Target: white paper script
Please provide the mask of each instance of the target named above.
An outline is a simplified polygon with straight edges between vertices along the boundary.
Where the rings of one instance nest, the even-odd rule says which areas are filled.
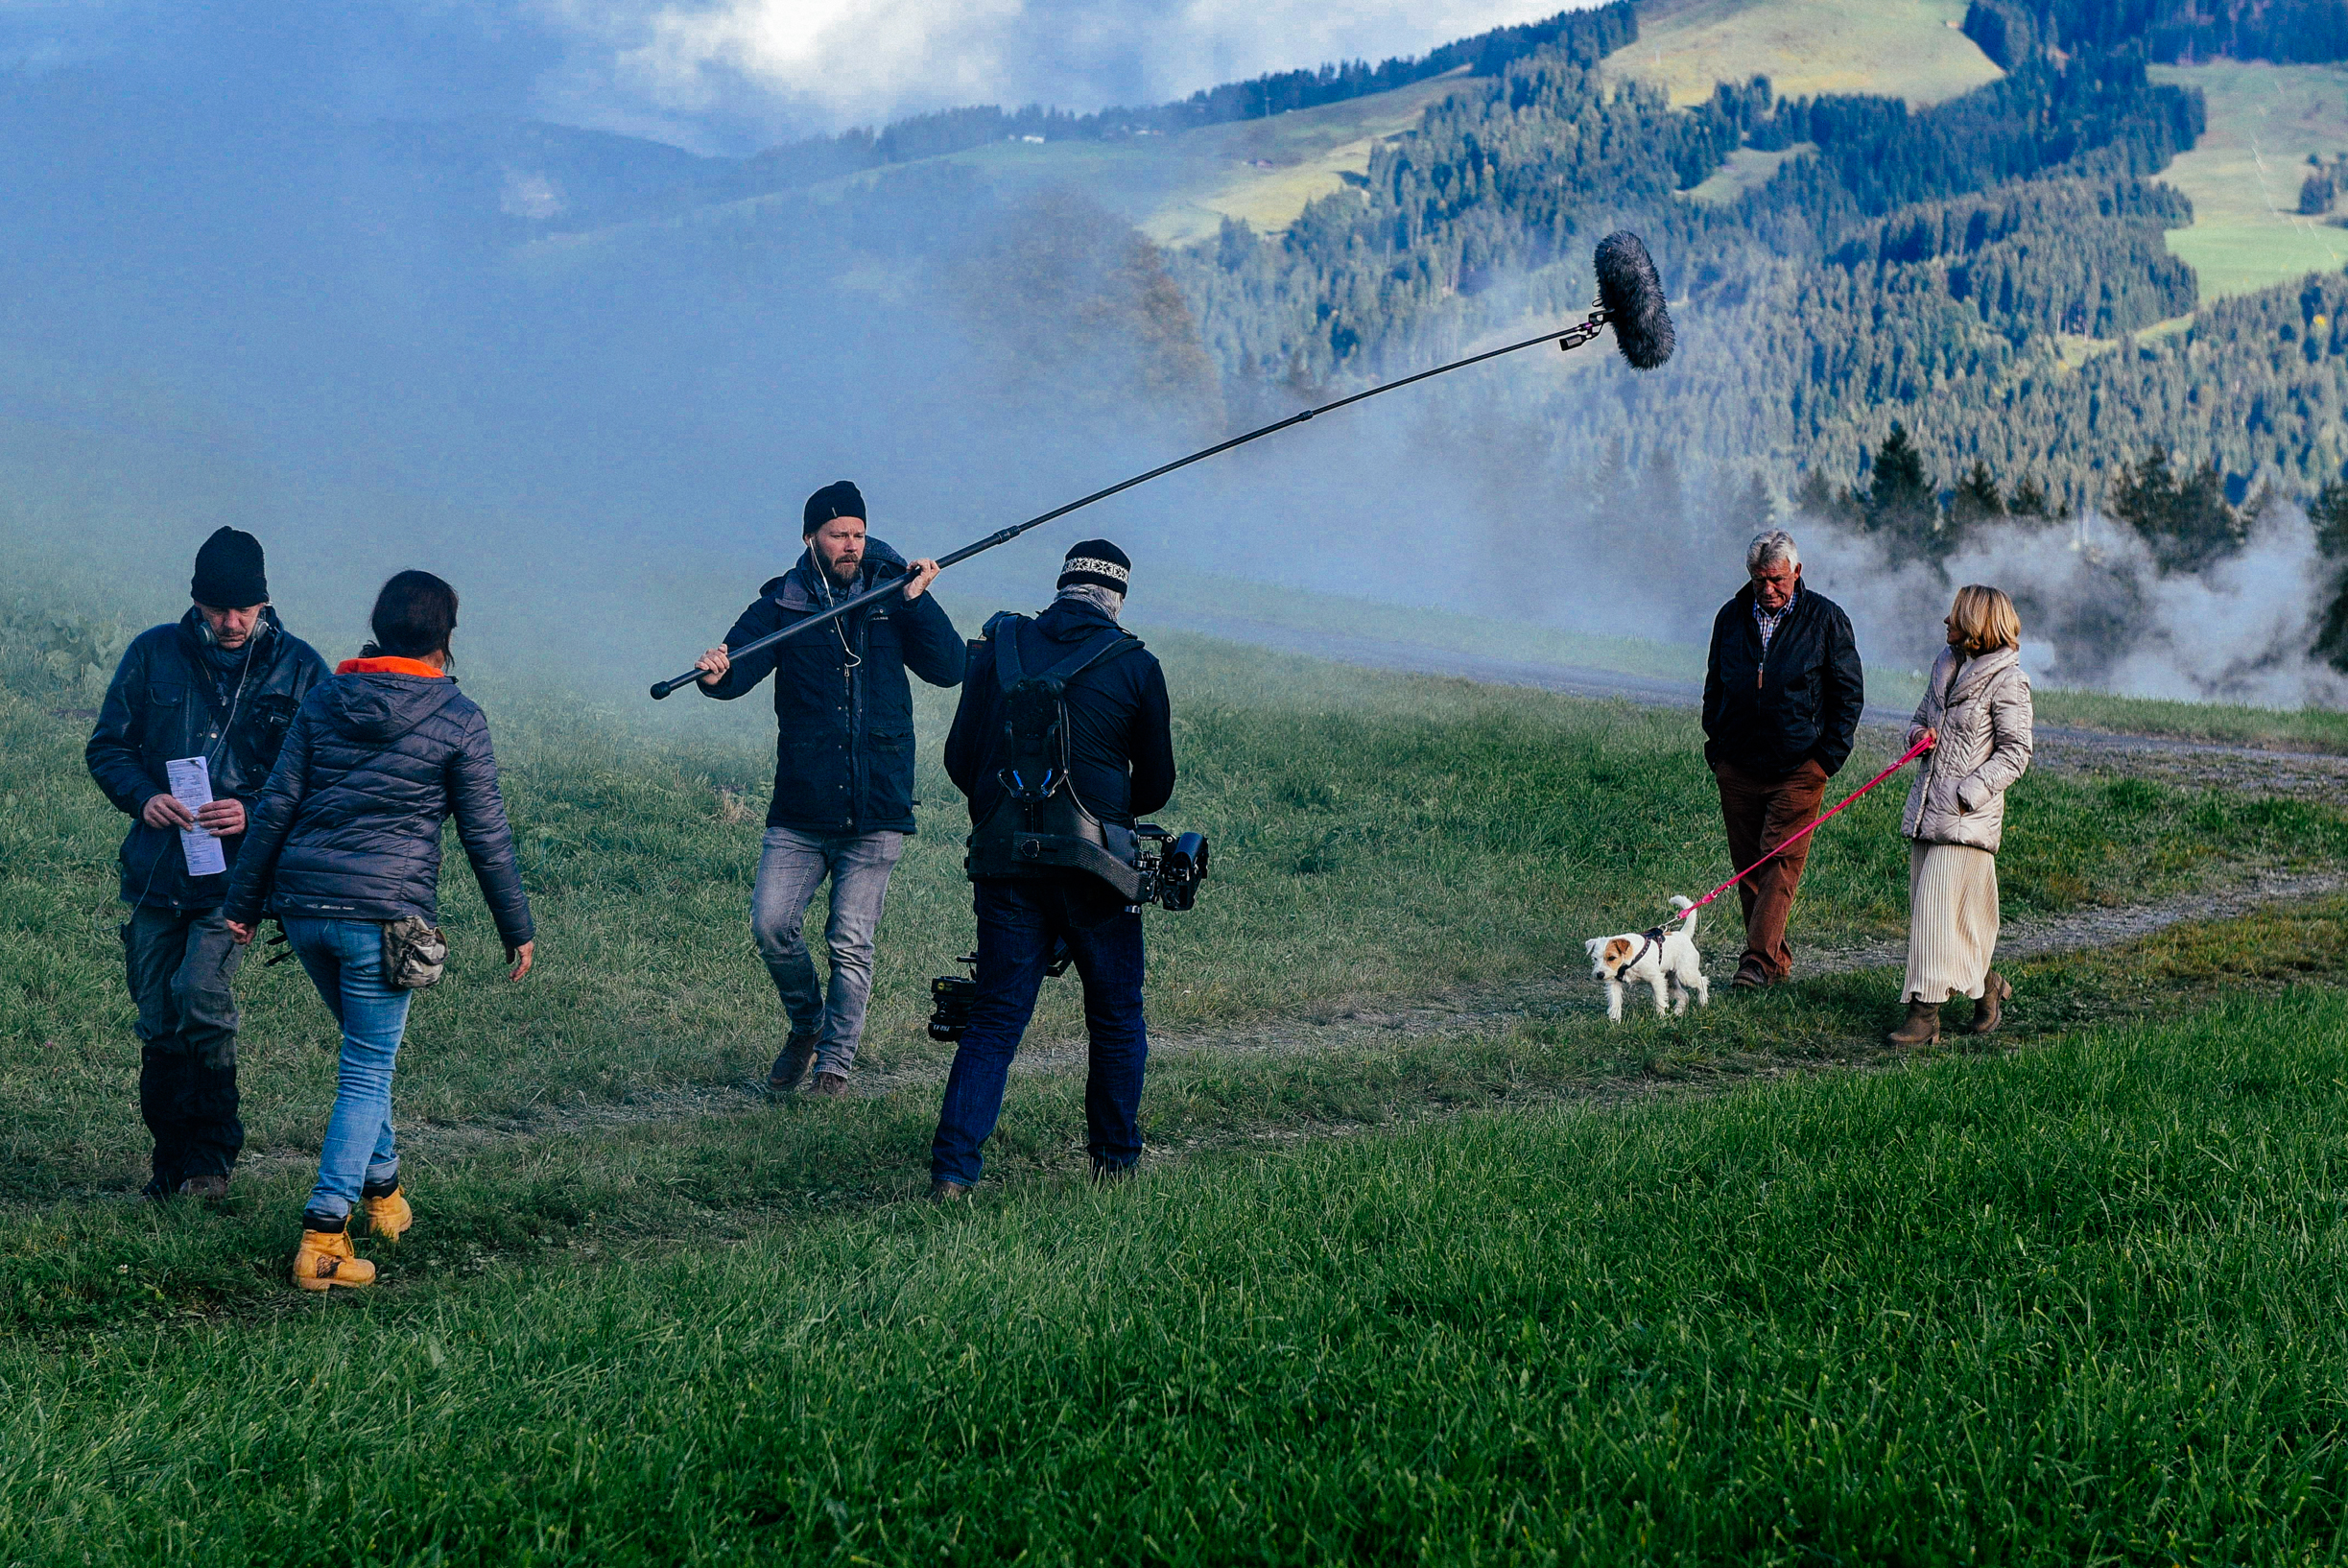
[[[167,760],[166,767],[171,795],[193,813],[213,800],[206,757]],[[188,873],[192,876],[217,875],[225,871],[225,857],[220,841],[206,830],[196,828],[179,831]]]

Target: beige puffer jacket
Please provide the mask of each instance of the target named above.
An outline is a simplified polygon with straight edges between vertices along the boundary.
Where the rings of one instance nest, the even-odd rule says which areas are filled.
[[[2004,792],[2025,772],[2032,755],[2033,708],[2029,685],[2015,649],[2008,647],[1964,661],[1953,647],[1940,653],[1910,725],[1910,746],[1926,727],[1938,730],[1937,746],[1924,755],[1903,816],[1902,836],[1920,842],[1967,845],[1996,852],[2001,845]]]

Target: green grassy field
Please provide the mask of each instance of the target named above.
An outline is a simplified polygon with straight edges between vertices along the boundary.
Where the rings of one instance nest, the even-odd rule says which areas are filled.
[[[2194,201],[2194,223],[2167,234],[2169,249],[2196,269],[2204,300],[2261,290],[2316,272],[2336,272],[2348,263],[2348,231],[2295,213],[2306,155],[2348,153],[2348,69],[2336,65],[2287,66],[2229,61],[2198,66],[2151,66],[2153,80],[2200,88],[2208,107],[2208,130],[2194,149],[2173,160],[2161,177]]]
[[[1881,1045],[1897,972],[1837,974],[1676,1020],[1606,1025],[1595,986],[1424,1031],[1329,1025],[1353,1008],[1577,974],[1582,937],[1641,922],[1725,873],[1692,716],[1322,665],[1164,635],[1185,779],[1167,820],[1211,832],[1218,872],[1193,915],[1151,917],[1153,1057],[1141,1182],[1084,1187],[1073,986],[1053,987],[972,1211],[915,1206],[945,1053],[920,1033],[925,986],[968,941],[951,793],[934,763],[947,706],[922,694],[924,826],[892,889],[857,1099],[776,1104],[751,1091],[779,1032],[744,919],[772,730],[761,707],[606,708],[477,658],[541,932],[539,972],[507,986],[470,878],[451,866],[445,909],[458,962],[413,1016],[395,1101],[419,1224],[366,1297],[315,1301],[282,1283],[332,1092],[331,1026],[296,968],[247,969],[241,1055],[250,1146],[227,1205],[145,1205],[110,861],[121,830],[79,765],[106,640],[83,622],[11,611],[0,634],[0,1561],[690,1561],[794,1555],[838,1560],[1785,1559],[1788,1541],[1844,1556],[2075,1556],[2156,1537],[2320,1543],[2336,1525],[2325,1313],[2348,961],[2338,898],[2012,967],[2021,996],[1998,1053],[1903,1060]],[[2002,877],[2008,917],[2137,900],[2272,866],[2348,867],[2348,814],[2319,806],[2033,774],[2015,791]],[[1796,939],[1810,945],[1900,931],[1906,869],[1891,788],[1853,811],[1813,859]],[[1733,952],[1735,915],[1719,915],[1704,946]]]
[[[2348,1003],[2305,987],[2184,1020],[2094,1032],[2028,1054],[1777,1082],[1727,1096],[1617,1108],[1473,1112],[1426,1128],[1273,1152],[1209,1154],[1116,1190],[1041,1184],[956,1214],[905,1205],[768,1225],[720,1244],[493,1259],[366,1297],[58,1341],[0,1341],[0,1548],[19,1561],[717,1561],[788,1555],[834,1561],[1303,1561],[2306,1560],[2332,1556],[2342,1520],[2342,1134],[2348,1131]],[[236,1222],[177,1211],[149,1222],[187,1246]]]
[[[1901,97],[1916,107],[1954,97],[1996,79],[2003,73],[1959,31],[1965,10],[1962,0],[1689,0],[1681,4],[1642,6],[1639,41],[1609,58],[1603,67],[1610,76],[1646,80],[1665,86],[1674,104],[1690,105],[1711,97],[1715,84],[1765,74],[1783,97],[1858,92]]]

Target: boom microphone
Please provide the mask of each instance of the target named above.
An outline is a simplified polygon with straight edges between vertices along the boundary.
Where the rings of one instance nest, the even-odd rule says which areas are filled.
[[[1649,254],[1638,236],[1626,230],[1608,235],[1596,249],[1594,263],[1601,308],[1613,327],[1619,350],[1634,369],[1654,369],[1670,360],[1675,348],[1675,333],[1666,308],[1665,293]]]
[[[1619,351],[1635,369],[1649,370],[1666,364],[1675,349],[1675,336],[1659,275],[1641,238],[1625,229],[1609,235],[1598,247],[1593,259],[1600,297],[1585,319],[1568,327],[1472,355],[1314,407],[1129,478],[984,537],[937,559],[943,569],[1085,507],[1200,461],[1346,406],[1443,373],[1550,342],[1568,351],[1593,341],[1602,326],[1613,325]],[[727,652],[736,659],[826,625],[875,600],[901,592],[906,579],[895,578]],[[652,685],[649,693],[655,701],[700,678],[698,668]]]

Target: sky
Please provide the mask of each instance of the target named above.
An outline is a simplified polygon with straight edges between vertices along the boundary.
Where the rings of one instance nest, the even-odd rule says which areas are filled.
[[[792,138],[961,104],[1039,102],[1078,111],[1174,99],[1221,82],[1336,59],[1414,54],[1456,37],[1553,12],[1565,0],[341,0],[320,7],[268,0],[0,0],[0,71],[103,63],[182,83],[241,84],[253,92],[368,118],[433,118],[475,114],[533,117],[657,138],[706,153],[741,154]]]

